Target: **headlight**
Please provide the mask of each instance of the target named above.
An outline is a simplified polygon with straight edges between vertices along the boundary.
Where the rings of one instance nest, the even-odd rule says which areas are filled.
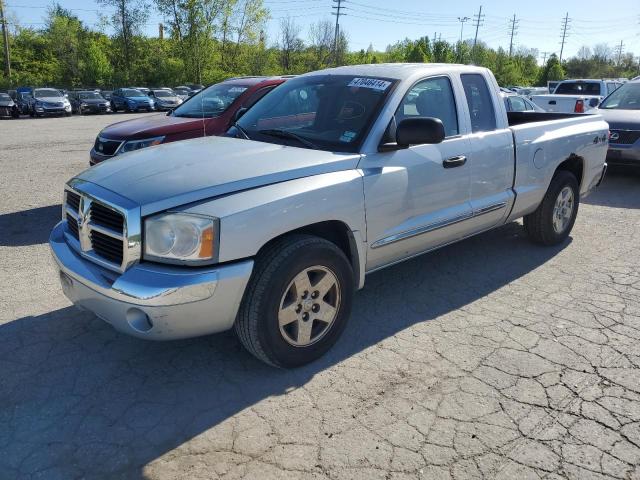
[[[218,245],[219,220],[212,217],[179,213],[166,213],[145,219],[144,225],[144,259],[163,261],[167,263],[196,263],[206,262],[217,259]]]
[[[83,108],[88,106],[88,104],[83,102],[81,104],[80,102],[80,107],[81,107]]]
[[[164,140],[165,136],[161,136],[152,138],[140,140],[134,140],[125,142],[123,146],[119,149],[118,153],[125,153],[160,144]]]
[[[39,101],[36,101],[35,104],[36,107],[41,107],[43,106],[43,102]]]

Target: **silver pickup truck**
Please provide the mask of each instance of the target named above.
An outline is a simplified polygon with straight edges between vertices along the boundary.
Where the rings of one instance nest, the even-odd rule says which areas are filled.
[[[580,198],[600,182],[605,172],[608,126],[600,117],[527,112],[507,113],[492,72],[480,67],[430,64],[396,64],[341,67],[302,75],[274,89],[236,122],[226,137],[197,139],[153,147],[118,157],[85,171],[68,182],[64,191],[63,218],[50,235],[50,244],[65,295],[76,305],[89,310],[123,332],[145,339],[162,340],[199,336],[234,328],[243,345],[258,358],[275,366],[292,367],[317,359],[337,341],[348,320],[355,291],[365,285],[365,275],[522,217],[528,234],[538,244],[551,245],[564,241],[574,225]]]

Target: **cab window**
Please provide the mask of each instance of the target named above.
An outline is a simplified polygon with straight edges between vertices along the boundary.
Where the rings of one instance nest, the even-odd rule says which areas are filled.
[[[444,125],[446,137],[454,136],[459,134],[458,120],[454,95],[450,80],[446,77],[437,77],[423,80],[417,83],[406,95],[395,113],[395,121],[397,126],[404,118],[421,117],[431,117],[440,119]]]
[[[496,129],[496,117],[492,97],[484,77],[479,74],[462,74],[461,78],[470,113],[472,132],[492,131]]]

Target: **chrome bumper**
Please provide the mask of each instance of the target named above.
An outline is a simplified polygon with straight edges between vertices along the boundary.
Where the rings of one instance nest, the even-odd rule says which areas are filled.
[[[64,239],[64,222],[60,222],[52,231],[49,242],[54,261],[58,269],[64,294],[77,306],[92,312],[120,331],[137,337],[154,340],[166,340],[192,337],[214,333],[230,329],[233,325],[246,286],[253,268],[253,259],[226,265],[206,268],[184,268],[154,264],[137,264],[121,274],[110,271],[82,258],[68,246]]]

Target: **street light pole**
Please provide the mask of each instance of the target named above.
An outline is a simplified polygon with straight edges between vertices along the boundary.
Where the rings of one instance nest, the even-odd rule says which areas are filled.
[[[469,20],[470,20],[470,17],[466,17],[466,16],[464,17],[458,17],[458,19],[461,23],[461,29],[460,38],[460,42],[464,41],[463,40],[463,33],[464,23]]]

